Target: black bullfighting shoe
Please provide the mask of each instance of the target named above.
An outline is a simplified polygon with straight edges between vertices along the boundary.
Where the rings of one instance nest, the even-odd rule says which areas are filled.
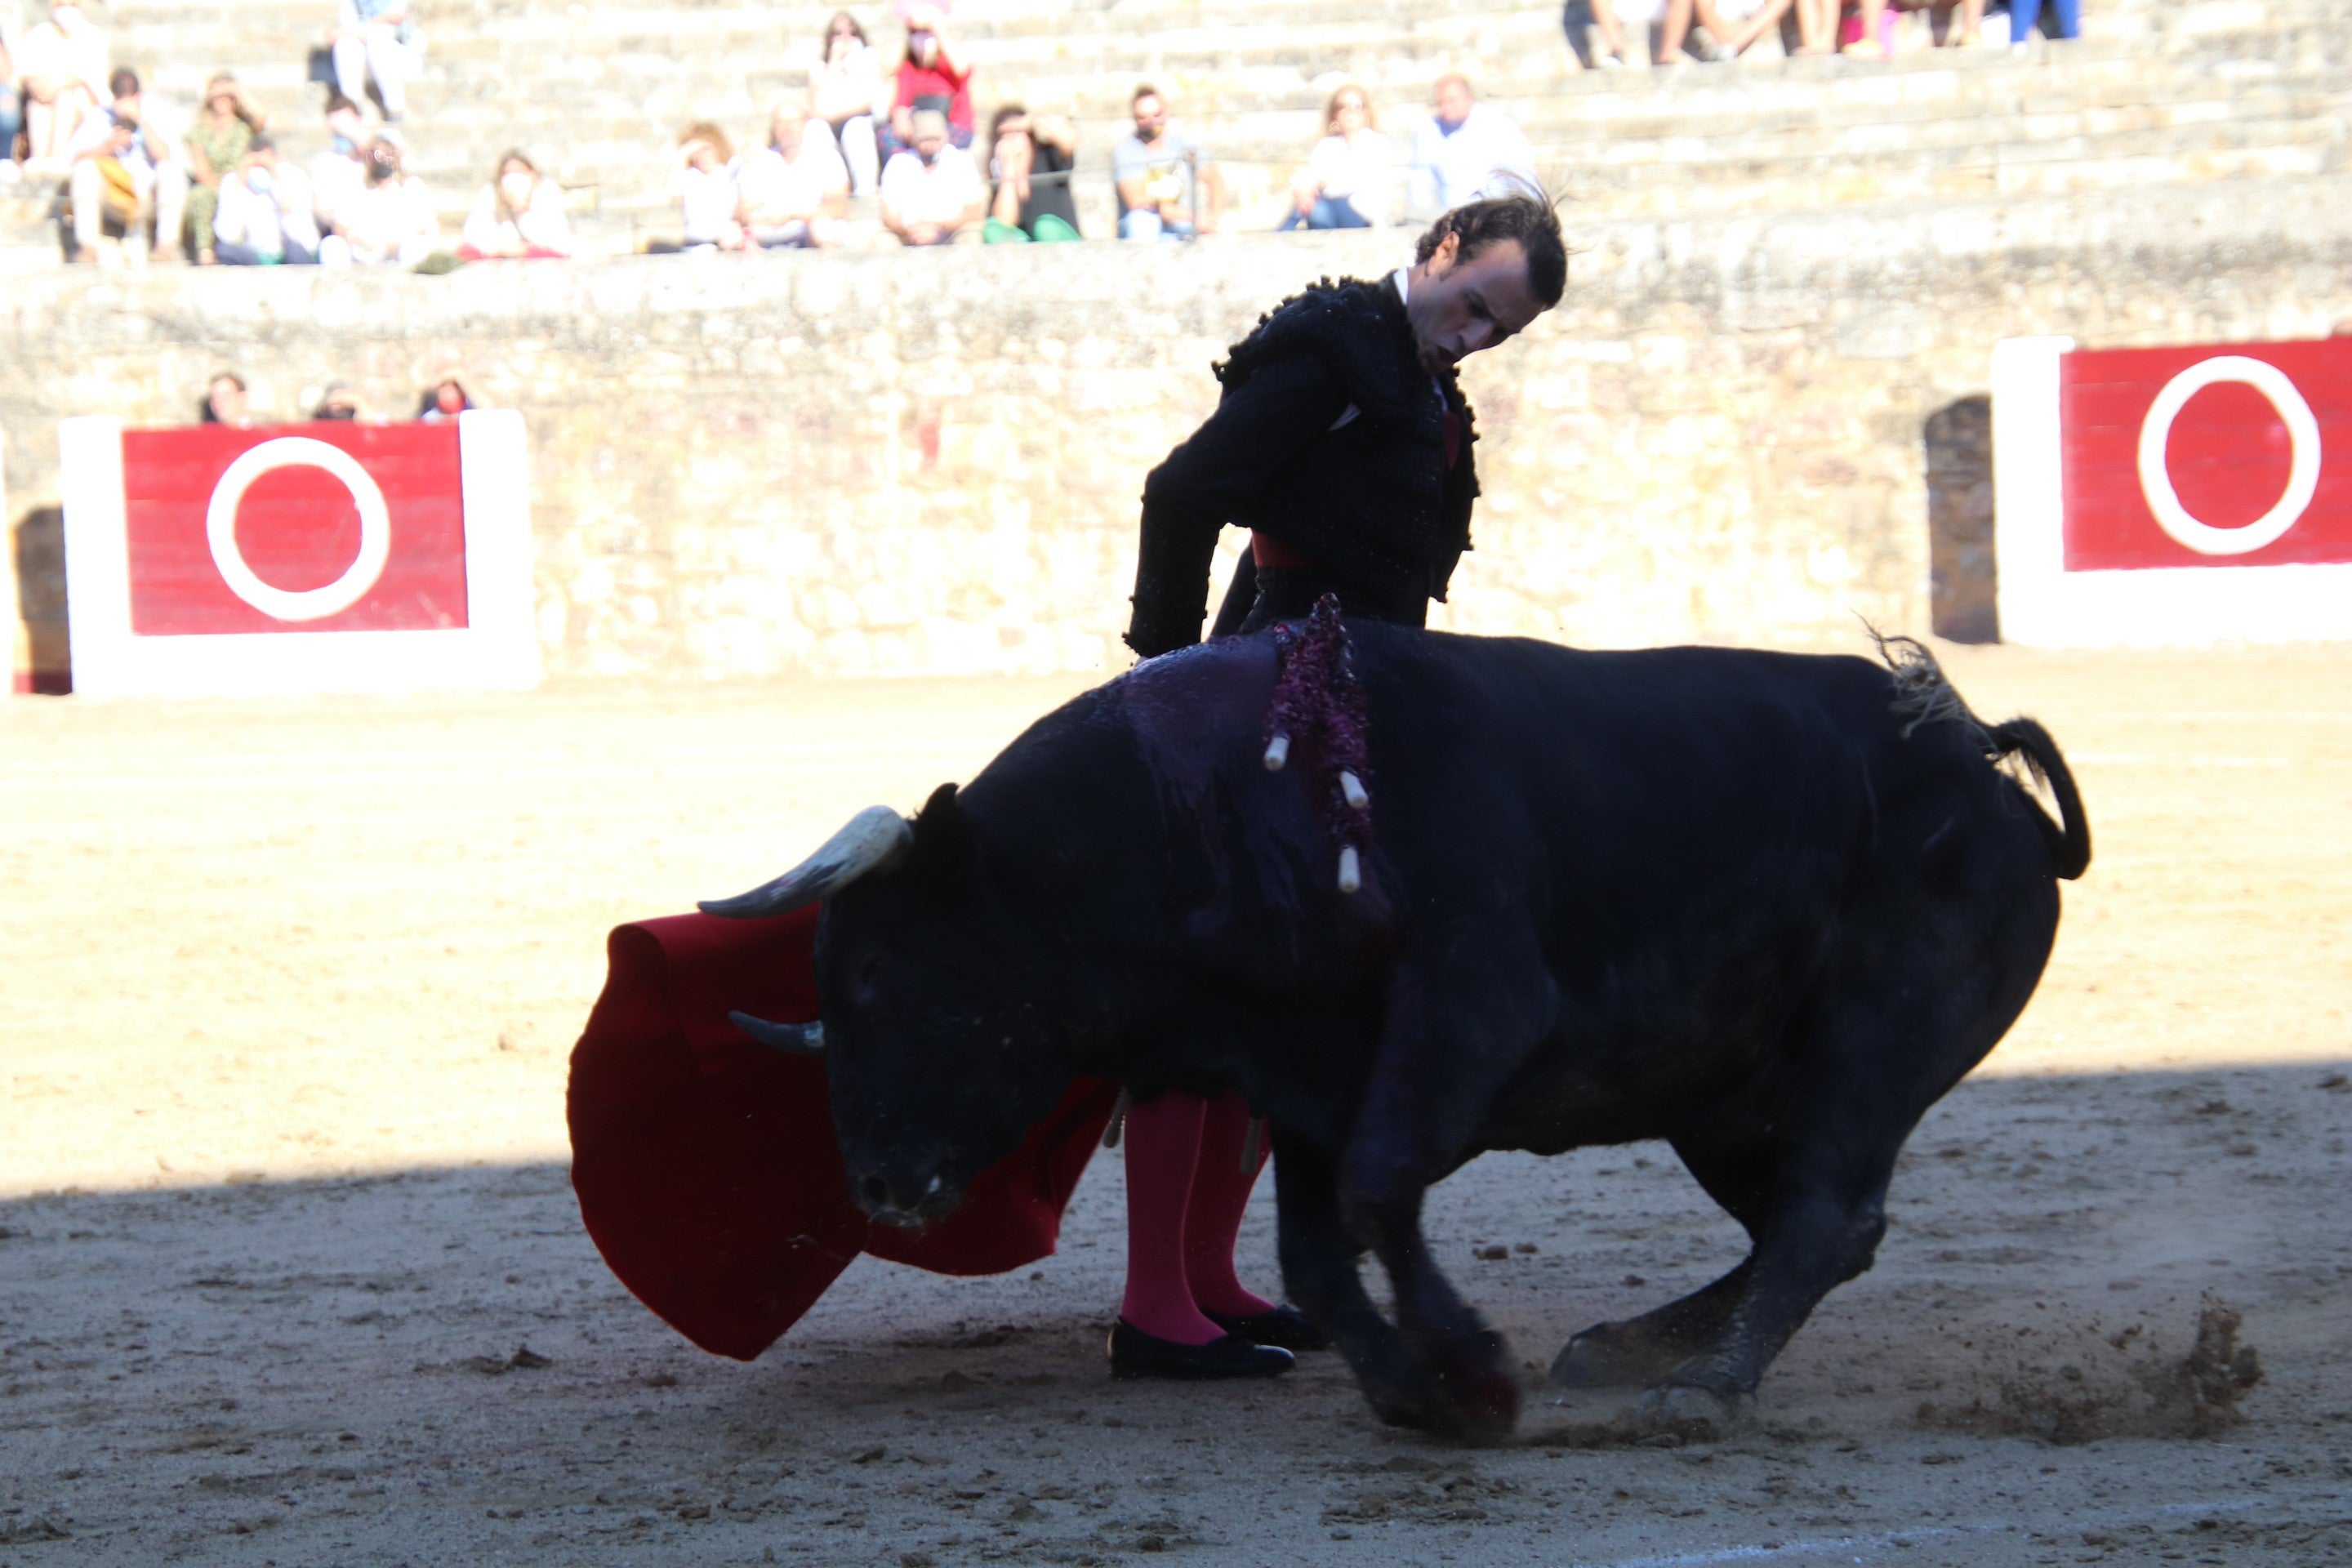
[[[1231,1332],[1202,1345],[1190,1345],[1157,1338],[1133,1327],[1122,1318],[1117,1321],[1108,1341],[1113,1378],[1124,1380],[1151,1377],[1185,1380],[1273,1377],[1289,1372],[1296,1363],[1289,1351],[1257,1343]]]
[[[1220,1328],[1258,1344],[1295,1352],[1322,1351],[1330,1347],[1329,1337],[1304,1313],[1286,1303],[1260,1313],[1245,1315],[1205,1314]]]

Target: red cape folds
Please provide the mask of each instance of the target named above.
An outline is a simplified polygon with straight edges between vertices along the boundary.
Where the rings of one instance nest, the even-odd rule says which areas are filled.
[[[1063,1210],[1107,1124],[1117,1089],[1099,1079],[1080,1079],[1016,1152],[980,1174],[952,1216],[918,1232],[871,1224],[850,1198],[830,1112],[822,1059],[788,1056],[753,1044],[727,1020],[731,1009],[785,1023],[817,1016],[812,955],[817,911],[814,909],[760,921],[688,915],[622,925],[610,934],[608,983],[572,1057],[568,1105],[575,1190],[589,1233],[615,1275],[652,1310],[702,1349],[749,1362],[788,1330],[861,1251],[945,1275],[981,1275],[1013,1269],[1053,1253]]]

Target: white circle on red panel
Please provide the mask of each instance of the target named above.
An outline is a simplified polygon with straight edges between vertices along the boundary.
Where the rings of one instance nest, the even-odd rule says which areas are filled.
[[[224,470],[212,494],[206,514],[207,538],[213,558],[223,581],[239,599],[274,619],[289,622],[312,621],[337,614],[357,603],[376,584],[388,561],[391,542],[388,510],[381,489],[356,459],[340,448],[314,438],[286,437],[263,441],[243,452]],[[236,537],[237,510],[247,489],[264,474],[288,467],[318,467],[345,486],[355,504],[362,529],[357,556],[337,580],[314,589],[297,591],[278,588],[261,580],[244,560]]]
[[[2157,395],[2144,420],[2137,448],[2137,474],[2150,511],[2166,533],[2186,548],[2205,555],[2228,556],[2250,553],[2279,540],[2302,516],[2315,496],[2321,465],[2321,437],[2315,415],[2291,379],[2273,364],[2245,356],[2221,355],[2200,362],[2176,374]],[[2173,422],[2190,398],[2204,388],[2222,382],[2247,384],[2266,398],[2284,424],[2290,437],[2291,462],[2288,482],[2278,501],[2260,518],[2242,527],[2214,527],[2196,518],[2181,504],[2168,474],[2167,456]]]

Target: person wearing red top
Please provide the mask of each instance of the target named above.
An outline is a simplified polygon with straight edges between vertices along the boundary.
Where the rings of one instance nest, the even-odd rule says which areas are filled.
[[[974,121],[970,90],[971,67],[946,31],[944,13],[935,5],[922,2],[906,10],[908,35],[905,55],[898,68],[894,99],[881,152],[882,161],[913,145],[912,119],[917,110],[936,110],[947,115],[951,145],[968,151],[973,139]]]

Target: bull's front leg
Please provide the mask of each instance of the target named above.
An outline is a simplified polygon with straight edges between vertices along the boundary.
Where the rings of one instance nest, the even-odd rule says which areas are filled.
[[[1361,1247],[1340,1219],[1337,1160],[1330,1151],[1276,1127],[1275,1160],[1281,1261],[1285,1289],[1290,1300],[1332,1337],[1381,1418],[1392,1425],[1425,1429],[1439,1424],[1423,1377],[1394,1328],[1381,1316],[1364,1289],[1360,1270]]]
[[[1518,1386],[1502,1341],[1454,1289],[1433,1258],[1420,1224],[1424,1193],[1469,1151],[1489,1104],[1541,1035],[1542,1010],[1491,950],[1442,979],[1417,965],[1402,965],[1391,984],[1381,1049],[1340,1164],[1340,1211],[1349,1232],[1373,1250],[1392,1281],[1399,1331],[1437,1430],[1470,1442],[1494,1442],[1507,1435],[1517,1417]]]

